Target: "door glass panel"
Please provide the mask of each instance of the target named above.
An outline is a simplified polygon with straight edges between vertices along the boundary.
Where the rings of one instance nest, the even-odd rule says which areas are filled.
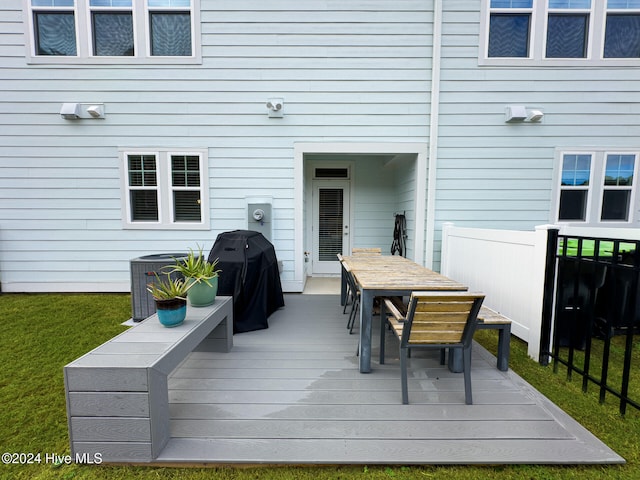
[[[315,178],[320,179],[325,178],[338,179],[336,178],[345,179],[349,179],[349,172],[347,168],[315,168]]]
[[[344,190],[340,188],[323,188],[319,190],[318,200],[319,212],[318,234],[319,246],[318,257],[319,261],[337,261],[337,253],[342,253],[343,247],[343,216]]]

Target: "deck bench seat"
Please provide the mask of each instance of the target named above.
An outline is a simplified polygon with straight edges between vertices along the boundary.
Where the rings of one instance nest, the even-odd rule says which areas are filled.
[[[170,329],[160,324],[155,314],[65,366],[64,373],[68,423],[72,458],[93,458],[99,453],[103,462],[150,462],[157,458],[170,438],[169,423],[168,376],[192,351],[230,351],[233,345],[233,303],[231,297],[217,297],[214,305],[197,308],[188,307],[184,323]]]
[[[507,317],[497,312],[486,306],[482,306],[478,315],[478,320],[477,329],[494,329],[498,330],[498,335],[497,368],[502,371],[507,371],[509,362],[510,350],[511,320]]]
[[[497,369],[503,371],[507,371],[509,362],[510,352],[511,320],[505,316],[483,305],[477,317],[479,319],[475,330],[486,329],[498,330]],[[462,371],[462,359],[455,355],[449,356],[449,368],[454,372],[458,372]]]

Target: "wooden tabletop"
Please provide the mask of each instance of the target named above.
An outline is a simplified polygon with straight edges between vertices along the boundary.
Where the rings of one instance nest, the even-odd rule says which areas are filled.
[[[364,289],[387,290],[451,290],[456,291],[469,289],[468,287],[445,276],[431,270],[403,257],[397,256],[346,256],[342,259],[349,267],[359,285]]]

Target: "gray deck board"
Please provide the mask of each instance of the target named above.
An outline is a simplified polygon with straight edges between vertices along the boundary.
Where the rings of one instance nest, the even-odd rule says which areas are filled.
[[[244,438],[248,439],[273,438],[290,438],[309,439],[320,438],[385,440],[421,439],[425,440],[438,439],[449,440],[462,439],[471,440],[512,439],[574,439],[565,429],[552,420],[545,421],[493,420],[466,420],[462,422],[453,422],[449,420],[429,420],[428,429],[422,422],[413,420],[370,420],[365,422],[360,419],[322,420],[312,419],[286,420],[282,419],[268,420],[247,419],[243,420],[174,420],[171,434],[175,437],[198,438]]]
[[[495,368],[495,358],[478,345],[474,345],[472,374],[474,405],[465,405],[462,375],[452,373],[439,364],[437,355],[418,354],[411,359],[409,405],[401,405],[399,366],[393,339],[388,335],[388,356],[386,365],[378,365],[375,338],[371,374],[359,374],[356,353],[358,336],[348,334],[338,298],[334,296],[286,295],[286,307],[270,316],[269,329],[234,335],[234,349],[230,353],[193,352],[169,378],[170,441],[157,459],[157,463],[326,464],[483,464],[539,463],[543,464],[622,463],[623,459],[511,371],[501,372]]]

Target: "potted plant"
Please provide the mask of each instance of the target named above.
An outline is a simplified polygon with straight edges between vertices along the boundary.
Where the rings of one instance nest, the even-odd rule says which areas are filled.
[[[202,307],[214,304],[218,289],[218,278],[221,271],[216,269],[219,260],[217,259],[212,262],[208,261],[203,253],[202,247],[198,246],[198,250],[197,254],[192,248],[187,256],[176,260],[175,264],[170,271],[173,273],[179,273],[184,277],[188,287],[187,297],[191,305],[195,307]]]
[[[173,327],[181,324],[184,320],[186,316],[186,296],[190,287],[185,279],[177,277],[172,278],[170,274],[166,274],[166,279],[162,279],[156,274],[156,282],[147,285],[147,289],[155,300],[157,313],[160,323],[166,327]]]

